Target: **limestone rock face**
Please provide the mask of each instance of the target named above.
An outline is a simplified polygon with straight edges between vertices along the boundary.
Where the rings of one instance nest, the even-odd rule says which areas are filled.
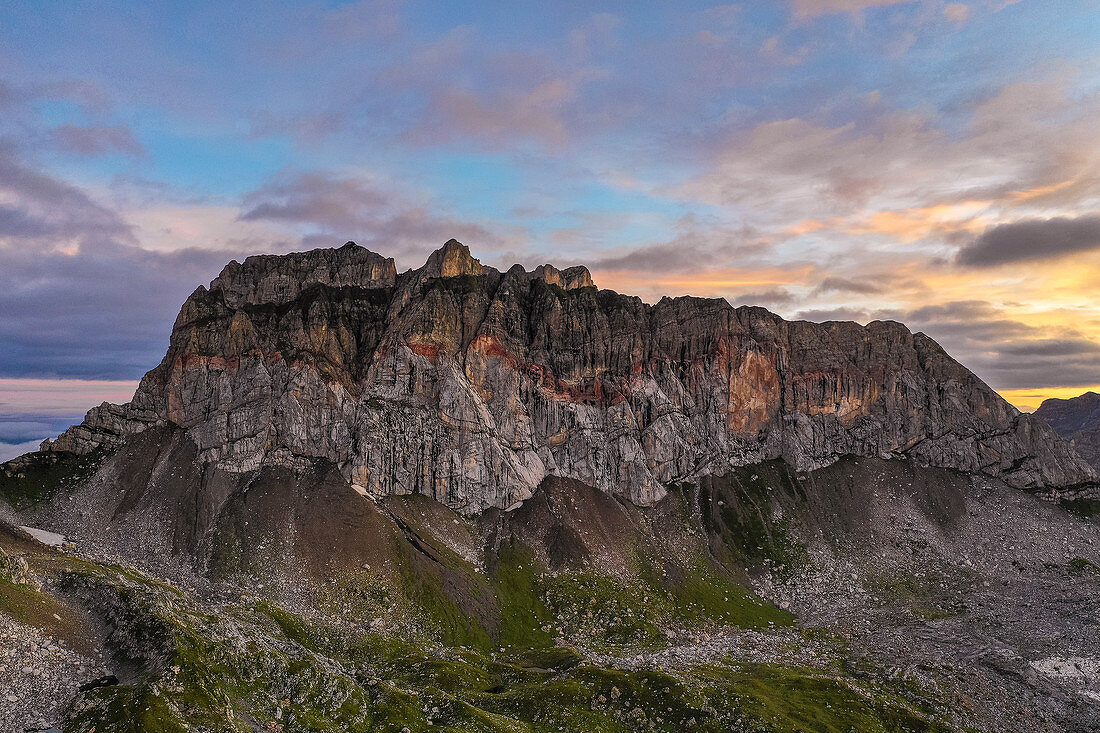
[[[456,240],[452,239],[447,241],[443,247],[431,254],[421,271],[422,276],[428,278],[446,278],[467,275],[477,276],[483,274],[484,269],[479,261],[471,256],[470,249]]]
[[[1060,399],[1054,398],[1045,400],[1033,416],[1050,425],[1062,437],[1073,445],[1081,456],[1100,472],[1100,394],[1093,392],[1088,392],[1070,399]]]
[[[556,285],[567,290],[586,287],[594,287],[594,283],[587,268],[583,266],[571,267],[561,271],[548,263],[537,267],[532,273],[532,277],[540,279],[549,284]]]
[[[232,260],[211,284],[211,289],[221,289],[225,302],[235,309],[246,303],[287,303],[299,297],[304,290],[316,284],[338,287],[392,288],[396,279],[396,267],[392,258],[385,258],[350,242],[337,249],[322,249],[279,256],[266,255],[249,257],[242,265]]]
[[[144,377],[131,403],[123,406],[104,405],[43,449],[80,453],[121,443],[152,425],[175,424],[185,429],[198,450],[198,464],[241,473],[272,465],[305,466],[314,458],[329,459],[356,488],[375,496],[422,492],[468,514],[525,500],[545,476],[572,478],[646,506],[660,499],[668,483],[728,472],[734,466],[781,457],[801,471],[824,466],[845,455],[909,457],[922,464],[995,475],[1020,488],[1093,492],[1097,475],[1048,425],[1016,410],[928,338],[897,323],[787,322],[760,307],[733,308],[722,299],[666,298],[655,304],[593,287],[587,269],[542,267],[531,274],[518,264],[504,273],[480,264],[465,246],[451,239],[422,268],[397,275],[390,260],[355,246],[231,263],[209,287],[196,290],[183,305],[162,363]]]

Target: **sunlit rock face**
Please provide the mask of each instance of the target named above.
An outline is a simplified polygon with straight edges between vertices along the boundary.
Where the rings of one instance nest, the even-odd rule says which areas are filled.
[[[788,322],[759,307],[734,308],[721,299],[665,298],[655,305],[595,287],[585,267],[494,270],[476,261],[465,246],[451,239],[419,269],[397,274],[393,261],[356,246],[234,261],[206,288],[199,287],[182,306],[163,362],[144,377],[131,404],[102,406],[43,449],[81,453],[118,443],[154,424],[182,426],[198,448],[198,464],[242,473],[270,464],[304,466],[315,457],[332,460],[350,483],[372,495],[423,493],[465,513],[510,506],[528,497],[546,475],[574,478],[645,506],[661,499],[668,483],[728,472],[732,466],[781,457],[802,471],[827,465],[844,455],[909,457],[922,464],[991,474],[1021,488],[1091,492],[1097,474],[1044,423],[1020,413],[928,338],[897,323]]]

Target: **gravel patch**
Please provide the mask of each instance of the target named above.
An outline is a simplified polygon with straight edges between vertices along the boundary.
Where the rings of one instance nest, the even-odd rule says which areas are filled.
[[[91,658],[75,651],[35,627],[20,623],[0,613],[0,733],[22,733],[27,730],[45,730],[60,722],[60,717],[77,693],[79,686],[91,680],[109,674],[108,660],[100,658]]]

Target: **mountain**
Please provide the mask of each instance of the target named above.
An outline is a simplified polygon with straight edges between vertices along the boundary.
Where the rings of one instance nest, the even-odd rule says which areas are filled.
[[[800,471],[823,467],[843,456],[909,456],[919,464],[986,473],[1021,488],[1057,490],[1096,480],[1096,473],[1042,423],[1019,413],[927,337],[890,321],[868,324],[787,322],[761,308],[732,308],[723,299],[665,298],[655,305],[595,287],[584,267],[559,271],[547,264],[529,273],[517,264],[504,273],[480,264],[465,246],[451,239],[420,268],[398,275],[393,261],[354,245],[279,257],[263,256],[228,265],[209,286],[191,294],[176,321],[167,355],[142,381],[130,404],[101,406],[43,450],[81,455],[99,448],[112,448],[153,426],[170,426],[171,439],[192,444],[200,462],[228,475],[243,475],[262,466],[304,467],[311,458],[331,460],[345,479],[371,496],[422,493],[466,514],[507,507],[529,498],[544,476],[573,478],[645,506],[662,499],[667,484],[779,457]]]
[[[1100,394],[1093,392],[1088,392],[1070,399],[1053,398],[1045,400],[1033,414],[1037,418],[1047,423],[1063,438],[1071,443],[1082,457],[1095,469],[1100,470]]]
[[[655,304],[596,287],[585,267],[493,270],[452,239],[415,270],[398,273],[394,261],[355,245],[233,262],[185,301],[165,354],[126,405],[101,405],[56,439],[0,467],[0,653],[15,661],[0,663],[0,720],[22,730],[44,721],[72,731],[619,731],[1083,731],[1100,729],[1100,632],[1093,615],[1100,601],[1100,492],[1095,471],[1044,422],[1014,409],[931,340],[896,323],[790,323],[761,308],[733,308],[721,299],[666,298]]]

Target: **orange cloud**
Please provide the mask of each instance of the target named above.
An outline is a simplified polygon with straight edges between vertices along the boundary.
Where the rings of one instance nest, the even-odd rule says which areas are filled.
[[[798,236],[826,229],[833,228],[838,220],[834,219],[829,221],[814,219],[808,219],[791,226],[782,231],[783,235]]]
[[[1010,199],[1014,202],[1021,202],[1039,199],[1070,188],[1081,181],[1082,176],[1076,176],[1065,181],[1049,185],[1033,187],[1029,189],[1014,191],[1009,194]]]
[[[823,15],[849,13],[858,14],[867,9],[906,3],[908,0],[793,0],[793,8],[795,17],[799,19],[808,19]]]
[[[902,243],[907,243],[945,232],[965,231],[977,234],[990,225],[991,220],[978,214],[989,205],[989,201],[968,200],[951,204],[941,204],[897,210],[878,211],[850,225],[847,231],[856,234],[883,234],[892,236]]]
[[[753,289],[806,284],[815,269],[811,264],[795,268],[725,268],[692,273],[671,273],[665,274],[622,269],[612,270],[594,270],[593,277],[599,287],[629,293],[714,296],[735,295],[747,289]]]

